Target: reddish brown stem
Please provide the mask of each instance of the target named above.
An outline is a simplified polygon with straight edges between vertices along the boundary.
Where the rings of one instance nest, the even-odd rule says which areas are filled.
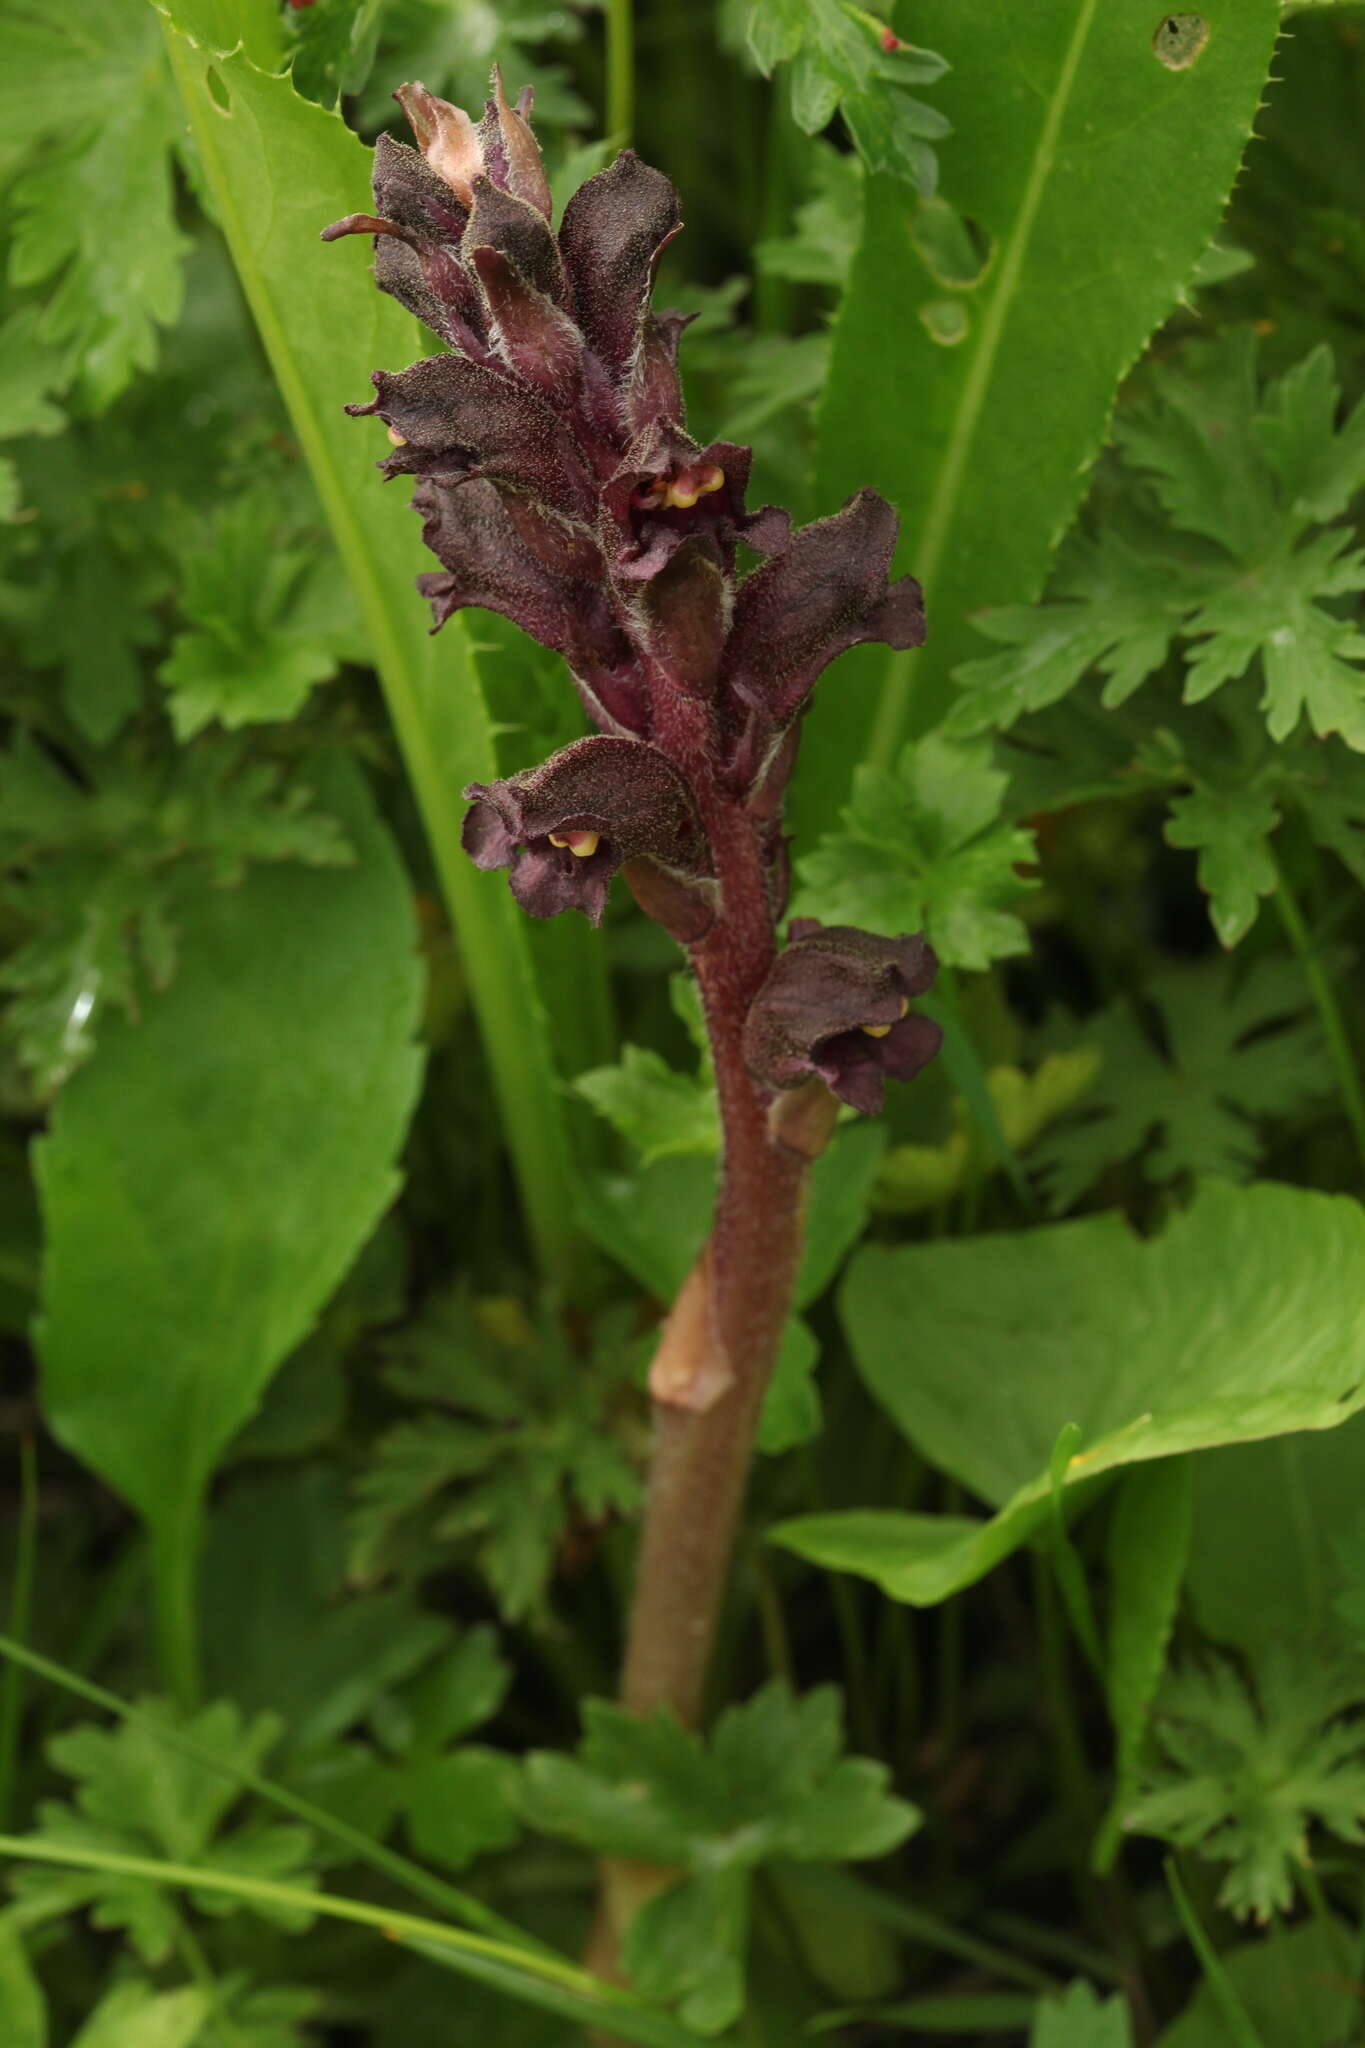
[[[800,1250],[804,1160],[768,1135],[768,1096],[748,1075],[742,1052],[744,1018],[774,958],[773,923],[758,832],[748,812],[716,788],[704,763],[701,734],[686,732],[687,707],[679,706],[680,731],[668,736],[701,790],[723,907],[714,928],[693,951],[714,1058],[723,1134],[722,1169],[710,1249],[713,1330],[731,1377],[727,1389],[703,1411],[657,1402],[651,1476],[621,1688],[623,1703],[640,1713],[668,1706],[689,1726],[700,1720],[707,1669],[724,1591],[760,1411],[789,1311]]]

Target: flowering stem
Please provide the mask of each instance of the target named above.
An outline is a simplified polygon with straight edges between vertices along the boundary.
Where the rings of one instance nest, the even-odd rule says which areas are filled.
[[[634,115],[634,61],[633,0],[607,0],[606,19],[606,131],[619,145],[630,142]]]

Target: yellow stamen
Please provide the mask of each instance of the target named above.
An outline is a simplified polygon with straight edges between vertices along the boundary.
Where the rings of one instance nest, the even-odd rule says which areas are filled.
[[[388,437],[393,447],[400,447],[408,445],[407,440],[394,426],[390,425],[386,428]]]
[[[724,471],[718,466],[712,465],[699,472],[684,472],[677,480],[667,483],[664,488],[663,503],[677,509],[692,509],[701,497],[719,490],[724,484]]]
[[[552,833],[548,835],[551,846],[568,849],[575,858],[586,859],[597,851],[601,835],[594,831],[584,830],[560,834]]]
[[[889,1024],[879,1024],[877,1025],[865,1025],[860,1027],[865,1034],[875,1039],[881,1039],[888,1035],[893,1026]],[[908,999],[902,997],[900,1004],[900,1018],[903,1019],[909,1012],[910,1005]]]

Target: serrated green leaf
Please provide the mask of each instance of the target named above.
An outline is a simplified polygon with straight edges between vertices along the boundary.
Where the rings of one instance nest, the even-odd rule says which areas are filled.
[[[1014,1235],[860,1251],[843,1285],[842,1312],[858,1368],[875,1397],[921,1453],[999,1511],[988,1520],[864,1510],[802,1517],[769,1531],[783,1545],[829,1568],[862,1572],[896,1598],[929,1605],[977,1579],[1045,1524],[1050,1511],[1049,1455],[1063,1424],[1079,1422],[1084,1444],[1063,1475],[1068,1489],[1116,1467],[1291,1431],[1332,1429],[1365,1406],[1365,1311],[1354,1276],[1365,1253],[1365,1214],[1350,1200],[1265,1183],[1244,1190],[1209,1181],[1157,1239],[1143,1243],[1113,1214]],[[910,1330],[917,1370],[903,1369]]]
[[[463,1291],[440,1296],[393,1341],[388,1379],[394,1391],[417,1406],[413,1415],[380,1437],[373,1461],[357,1482],[351,1556],[352,1570],[369,1578],[390,1569],[416,1537],[424,1537],[423,1557],[432,1542],[470,1546],[503,1612],[514,1620],[543,1610],[560,1540],[574,1509],[594,1520],[632,1511],[640,1498],[640,1479],[626,1445],[611,1426],[610,1411],[634,1359],[620,1319],[604,1319],[591,1366],[573,1352],[563,1328],[551,1315],[532,1326],[517,1302],[473,1304]]]
[[[179,602],[189,626],[176,637],[157,674],[173,692],[169,711],[178,738],[187,740],[215,718],[228,729],[251,723],[295,717],[315,684],[333,677],[343,659],[363,660],[364,650],[353,598],[334,556],[316,540],[284,528],[268,496],[248,490],[216,513],[201,542],[184,549]]]
[[[1160,1759],[1124,1812],[1128,1830],[1157,1836],[1230,1866],[1218,1901],[1237,1917],[1266,1921],[1292,1904],[1295,1871],[1309,1863],[1309,1827],[1316,1820],[1349,1844],[1365,1841],[1365,1718],[1342,1719],[1343,1710],[1360,1705],[1360,1674],[1280,1644],[1268,1653],[1259,1671],[1255,1696],[1232,1664],[1219,1660],[1182,1667],[1167,1680],[1152,1723]]]
[[[1345,473],[1361,460],[1338,451],[1333,433],[1338,391],[1329,350],[1318,348],[1258,396],[1254,332],[1235,328],[1146,374],[1140,399],[1122,413],[1115,432],[1131,477],[1146,477],[1170,522],[1165,533],[1145,526],[1137,543],[1108,525],[1067,545],[1054,584],[1055,600],[1029,610],[1009,606],[978,621],[988,636],[1005,642],[1008,653],[966,662],[954,674],[967,693],[951,714],[949,730],[975,733],[1053,703],[1094,667],[1107,677],[1102,702],[1117,707],[1165,662],[1178,635],[1184,647],[1186,703],[1198,703],[1257,665],[1268,732],[1277,743],[1289,737],[1304,715],[1319,738],[1337,732],[1357,751],[1365,747],[1365,641],[1335,601],[1365,589],[1365,561],[1346,529],[1309,530],[1314,514],[1305,494],[1310,478],[1334,465]],[[1324,490],[1313,502],[1337,502]]]
[[[116,1007],[132,1020],[175,977],[182,917],[196,917],[205,891],[234,887],[256,863],[299,862],[314,867],[348,866],[354,858],[339,823],[314,804],[314,792],[301,776],[285,782],[273,763],[246,761],[239,746],[206,744],[181,752],[150,746],[141,736],[91,761],[80,780],[21,727],[9,751],[0,756],[0,887],[19,928],[19,942],[0,969],[0,986],[15,995],[7,1016],[20,1055],[44,1095],[59,1086],[92,1052],[106,1012]]]
[[[642,1166],[670,1156],[693,1154],[713,1156],[719,1148],[720,1132],[714,1087],[695,1075],[675,1071],[655,1051],[626,1044],[618,1065],[594,1069],[578,1077],[573,1087],[639,1152]]]
[[[642,1719],[603,1701],[589,1701],[584,1708],[585,1737],[578,1758],[540,1751],[527,1760],[522,1806],[529,1824],[603,1852],[677,1866],[686,1874],[637,1919],[626,1956],[659,1998],[680,1999],[680,2018],[710,2033],[728,2024],[741,2011],[749,1872],[766,1861],[851,1860],[885,1854],[919,1823],[915,1809],[888,1794],[884,1765],[844,1757],[839,1694],[827,1686],[797,1699],[778,1681],[722,1714],[707,1744],[664,1711]]]
[[[513,1846],[521,1832],[515,1799],[518,1770],[514,1757],[477,1745],[467,1745],[448,1754],[416,1762],[407,1773],[408,1835],[417,1854],[450,1869],[463,1870],[481,1854]]]
[[[1028,948],[1023,923],[1008,909],[1029,885],[1015,871],[1034,856],[1033,836],[1000,817],[1008,776],[993,766],[987,746],[959,744],[931,735],[904,748],[894,773],[867,764],[855,772],[852,801],[843,814],[843,830],[830,834],[798,864],[799,888],[794,913],[836,924],[850,924],[889,936],[923,929],[943,964],[976,970]]]
[[[47,1751],[55,1768],[78,1782],[73,1805],[49,1800],[42,1805],[35,1842],[96,1847],[137,1856],[152,1853],[243,1876],[298,1879],[307,1868],[314,1841],[308,1829],[250,1818],[222,1832],[241,1791],[231,1772],[254,1771],[277,1741],[281,1723],[269,1715],[246,1723],[236,1707],[221,1702],[186,1720],[155,1701],[141,1703],[142,1718],[107,1729],[84,1724],[53,1739]],[[176,1947],[178,1923],[173,1902],[165,1895],[117,1874],[83,1873],[30,1866],[17,1874],[18,1916],[27,1925],[87,1904],[97,1927],[125,1929],[142,1959],[152,1966],[164,1962]],[[215,1771],[159,1740],[157,1722],[163,1720],[224,1762],[225,1772]],[[239,1901],[215,1892],[195,1898],[201,1909],[216,1914],[238,1910]],[[297,1912],[287,1912],[286,1924],[302,1925]],[[279,1908],[265,1904],[266,1917],[278,1917]]]
[[[35,1163],[47,1234],[40,1341],[45,1409],[56,1437],[125,1496],[164,1544],[191,1545],[202,1492],[222,1450],[253,1409],[270,1375],[304,1334],[396,1188],[395,1164],[421,1067],[413,1040],[421,991],[408,886],[391,843],[349,762],[319,757],[316,779],[324,804],[341,818],[358,856],[350,871],[258,870],[233,892],[205,888],[185,924],[179,975],[136,1024],[109,1019],[98,1056],[65,1091]]]
[[[1221,787],[1205,786],[1172,801],[1165,833],[1169,845],[1198,851],[1198,880],[1209,900],[1210,916],[1223,947],[1232,948],[1251,930],[1259,913],[1259,900],[1274,890],[1278,872],[1268,842],[1281,820],[1273,795],[1264,789],[1246,785]]]
[[[1258,1119],[1292,1114],[1329,1091],[1332,1084],[1318,1023],[1308,1012],[1310,993],[1297,963],[1279,954],[1256,960],[1243,972],[1232,960],[1164,969],[1152,977],[1144,994],[1162,1022],[1159,1048],[1135,1004],[1122,1001],[1077,1027],[1076,1037],[1101,1055],[1096,1077],[1070,1117],[1049,1127],[1031,1154],[1054,1213],[1070,1208],[1112,1164],[1140,1155],[1145,1176],[1160,1185],[1187,1173],[1248,1178],[1262,1150]]]
[[[946,65],[933,51],[903,45],[891,58],[881,52],[879,23],[861,10],[842,7],[837,0],[752,0],[748,20],[748,42],[760,69],[769,75],[778,64],[791,63],[790,102],[794,123],[810,136],[820,133],[840,107],[856,149],[869,169],[906,179],[923,193],[932,192],[937,178],[937,160],[924,137],[942,138],[950,126],[939,112],[911,98],[904,88],[938,79]]]
[[[175,103],[153,15],[95,0],[81,22],[67,13],[11,20],[4,36],[36,63],[36,103],[23,120],[61,138],[52,152],[16,182],[12,196],[16,216],[9,274],[22,287],[58,279],[41,319],[42,342],[74,373],[89,404],[101,410],[155,357],[156,329],[174,322],[181,303],[181,262],[190,244],[176,225],[170,156],[177,134]],[[77,76],[73,100],[59,109],[43,95]],[[83,114],[81,101],[96,97],[91,81],[98,80],[97,104]],[[98,68],[79,79],[81,66],[93,59]]]
[[[861,653],[817,696],[796,788],[799,830],[827,820],[859,759],[890,767],[907,733],[935,726],[950,699],[949,673],[975,650],[970,619],[985,606],[1033,602],[1104,437],[1115,386],[1211,241],[1253,122],[1279,22],[1278,0],[1219,0],[1203,9],[1211,30],[1206,50],[1190,69],[1173,74],[1153,57],[1151,11],[1139,0],[1047,0],[1030,8],[1024,38],[1012,0],[921,0],[914,27],[952,66],[934,96],[954,131],[940,147],[943,192],[991,251],[978,285],[961,294],[961,339],[946,348],[927,332],[921,312],[944,293],[907,234],[903,188],[885,177],[868,180],[865,228],[839,322],[821,426],[820,510],[870,482],[902,510],[902,564],[924,581],[930,630],[926,647],[912,657]]]
[[[1127,2001],[1120,1995],[1104,1998],[1087,1982],[1076,1981],[1062,1994],[1042,2000],[1036,2009],[1028,2048],[1132,2048],[1133,2032]]]

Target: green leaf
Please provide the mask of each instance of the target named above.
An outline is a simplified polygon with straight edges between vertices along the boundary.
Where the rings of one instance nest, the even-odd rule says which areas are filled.
[[[742,1947],[747,1919],[747,1874],[767,1860],[852,1860],[885,1854],[912,1832],[919,1818],[914,1808],[888,1794],[885,1766],[842,1756],[842,1718],[838,1693],[828,1686],[797,1699],[775,1681],[745,1703],[722,1713],[707,1745],[663,1711],[643,1720],[603,1701],[589,1701],[584,1708],[585,1737],[578,1758],[538,1751],[527,1761],[523,1805],[528,1823],[603,1853],[677,1866],[686,1874],[638,1918],[625,1957],[633,1975],[643,1967],[657,1996],[682,2000],[681,2017],[711,2033],[730,2023],[743,2009]]]
[[[1219,1960],[1260,2041],[1268,2048],[1300,2041],[1325,2044],[1346,2041],[1358,2015],[1358,1997],[1342,1962],[1352,1935],[1343,1923],[1321,1924],[1314,1920],[1292,1929],[1275,1931],[1273,1938],[1238,1944],[1222,1951]],[[1201,1982],[1182,2015],[1160,2034],[1154,2048],[1245,2048],[1246,2035],[1233,2029],[1213,1985]]]
[[[550,1313],[532,1326],[517,1302],[473,1303],[462,1290],[437,1297],[425,1314],[410,1322],[389,1347],[388,1382],[416,1411],[380,1438],[372,1464],[358,1480],[352,1528],[352,1570],[363,1577],[382,1573],[409,1554],[425,1569],[434,1544],[469,1543],[503,1613],[512,1620],[543,1611],[561,1538],[574,1511],[593,1521],[635,1509],[640,1497],[640,1477],[611,1420],[622,1382],[633,1369],[633,1351],[621,1318],[604,1319],[591,1365],[575,1352],[559,1319]]]
[[[10,1919],[0,1919],[0,2032],[8,2048],[49,2048],[46,2005],[42,1991],[29,1966],[21,1935]]]
[[[40,1342],[45,1406],[54,1435],[134,1505],[169,1552],[191,1552],[202,1493],[226,1444],[253,1410],[269,1377],[306,1331],[396,1190],[395,1165],[421,1068],[413,1041],[422,986],[408,888],[391,841],[348,762],[319,757],[316,780],[326,808],[340,816],[358,856],[354,869],[322,875],[291,867],[256,871],[235,891],[204,889],[185,922],[179,975],[137,1025],[110,1018],[97,1057],[66,1089],[35,1160],[47,1235]]]
[[[399,368],[414,355],[413,325],[393,301],[373,289],[358,251],[321,247],[318,232],[331,220],[369,206],[368,154],[337,117],[298,97],[286,78],[266,77],[241,53],[223,58],[217,10],[201,0],[178,0],[167,10],[168,49],[201,164],[243,287],[356,597],[444,894],[451,910],[532,1237],[544,1270],[571,1293],[581,1271],[573,1247],[573,1207],[562,1097],[525,929],[501,878],[475,871],[459,844],[459,788],[499,773],[493,733],[467,633],[456,620],[433,642],[413,580],[423,563],[417,526],[378,478],[373,440],[342,409],[365,394],[374,367]]]
[[[1097,1868],[1108,1869],[1117,1845],[1117,1828],[1136,1785],[1140,1751],[1151,1707],[1159,1686],[1190,1548],[1192,1509],[1192,1460],[1183,1457],[1138,1467],[1124,1474],[1109,1534],[1109,1573],[1112,1608],[1108,1647],[1107,1693],[1116,1736],[1115,1789],[1112,1813],[1096,1847]]]
[[[247,490],[217,512],[200,542],[184,551],[179,606],[191,625],[177,636],[158,674],[173,692],[169,711],[178,738],[186,740],[216,718],[226,727],[294,718],[315,684],[333,677],[342,659],[364,659],[352,595],[331,552],[318,547],[316,538],[284,530],[270,495]]]
[[[476,1745],[470,1745],[415,1763],[406,1777],[409,1806],[408,1831],[412,1846],[419,1855],[455,1871],[464,1869],[481,1854],[512,1846],[521,1834],[515,1798],[519,1767],[511,1756]]]
[[[230,1771],[254,1771],[279,1737],[280,1722],[268,1715],[247,1724],[234,1706],[220,1703],[185,1721],[155,1702],[142,1702],[142,1718],[107,1730],[87,1723],[52,1739],[47,1751],[54,1767],[78,1782],[74,1804],[44,1801],[34,1842],[92,1847],[143,1857],[150,1852],[235,1874],[295,1879],[306,1867],[314,1844],[309,1830],[251,1816],[223,1832],[240,1795]],[[31,1868],[17,1875],[18,1918],[27,1925],[89,1904],[96,1927],[124,1929],[143,1960],[153,1967],[167,1960],[177,1947],[179,1922],[169,1897],[123,1876]],[[224,1762],[225,1771],[212,1770],[161,1741],[156,1724],[160,1718]],[[195,1902],[211,1913],[236,1910],[233,1900],[207,1893]],[[266,1915],[294,1928],[304,1924],[298,1913],[267,1905]]]
[[[94,0],[78,22],[66,13],[16,14],[3,39],[37,62],[37,102],[24,124],[61,137],[57,147],[13,186],[15,224],[9,268],[13,283],[26,287],[60,277],[41,316],[43,346],[75,372],[89,404],[101,410],[155,357],[157,327],[174,323],[181,304],[181,262],[190,245],[176,224],[170,153],[178,137],[175,102],[152,16]],[[49,105],[42,91],[86,62],[96,67],[76,88],[73,105]],[[85,111],[82,98],[97,101]]]
[[[1049,602],[1032,609],[1008,607],[982,615],[981,628],[1009,651],[963,664],[954,674],[967,691],[949,719],[949,730],[974,734],[1053,703],[1095,666],[1106,679],[1102,702],[1116,707],[1164,664],[1177,634],[1185,644],[1185,702],[1197,704],[1256,664],[1269,737],[1281,743],[1305,713],[1319,738],[1338,731],[1351,748],[1365,750],[1365,642],[1337,601],[1365,589],[1365,562],[1346,527],[1314,528],[1314,505],[1344,507],[1343,490],[1304,498],[1308,479],[1331,465],[1357,473],[1362,456],[1339,452],[1332,430],[1338,395],[1330,353],[1323,347],[1257,394],[1255,332],[1243,327],[1152,367],[1115,429],[1137,502],[1140,474],[1166,513],[1166,531],[1143,523],[1135,542],[1102,524],[1093,539],[1080,535],[1065,549]],[[1223,861],[1224,890],[1241,898],[1227,913],[1245,922],[1265,881],[1236,890],[1233,867]],[[1179,844],[1210,845],[1221,828],[1209,817]],[[1243,842],[1264,836],[1265,824],[1246,817],[1233,825]],[[1359,436],[1353,417],[1341,431],[1349,450]],[[1102,501],[1095,520],[1113,519]]]
[[[843,814],[843,830],[829,835],[798,864],[799,889],[794,913],[893,935],[924,929],[944,965],[981,970],[997,959],[1027,951],[1028,941],[1022,922],[1008,910],[1028,886],[1016,873],[1017,864],[1034,859],[1033,836],[999,817],[1008,777],[992,765],[987,745],[959,745],[933,734],[904,748],[894,773],[870,764],[855,770],[852,801]]]
[[[1293,1114],[1326,1093],[1331,1085],[1318,1023],[1305,1013],[1311,997],[1299,966],[1281,954],[1253,961],[1243,972],[1231,960],[1165,969],[1153,975],[1143,993],[1161,1024],[1161,1051],[1137,1006],[1124,1000],[1077,1026],[1075,1036],[1100,1053],[1099,1071],[1071,1117],[1048,1128],[1031,1155],[1055,1212],[1071,1207],[1114,1164],[1140,1154],[1144,1176],[1160,1185],[1188,1172],[1241,1180],[1251,1174],[1263,1148],[1256,1120]]]
[[[791,63],[790,98],[794,121],[809,135],[819,134],[840,107],[855,145],[867,168],[904,178],[923,192],[932,192],[937,176],[937,160],[922,138],[946,135],[949,124],[937,111],[910,97],[904,88],[937,80],[946,66],[933,52],[905,45],[891,57],[880,51],[878,23],[864,12],[839,5],[839,0],[751,0],[748,30],[750,49],[765,75],[781,63]]]
[[[719,1149],[720,1135],[714,1085],[698,1076],[675,1071],[656,1052],[626,1043],[620,1064],[591,1070],[577,1078],[573,1087],[639,1152],[642,1166],[675,1155],[697,1154],[712,1157]]]
[[[1067,1489],[1117,1467],[1291,1431],[1333,1429],[1365,1405],[1365,1309],[1353,1277],[1365,1252],[1365,1214],[1348,1199],[1266,1184],[1242,1190],[1211,1181],[1159,1237],[1145,1243],[1112,1213],[1020,1234],[860,1251],[843,1285],[843,1316],[859,1372],[893,1421],[928,1459],[999,1510],[989,1521],[868,1510],[804,1517],[776,1525],[773,1539],[816,1562],[872,1577],[894,1598],[929,1605],[979,1578],[1045,1524],[1050,1512],[1049,1457],[1062,1425],[1079,1422],[1084,1444],[1063,1475]]]
[[[1309,1828],[1315,1820],[1348,1844],[1365,1842],[1365,1718],[1345,1719],[1344,1711],[1360,1705],[1360,1671],[1330,1664],[1282,1643],[1270,1650],[1259,1670],[1255,1696],[1233,1664],[1219,1660],[1181,1668],[1166,1681],[1152,1722],[1159,1761],[1123,1814],[1127,1830],[1157,1836],[1230,1866],[1218,1895],[1219,1903],[1236,1916],[1264,1922],[1293,1903],[1295,1871],[1310,1867]]]
[[[1164,836],[1173,847],[1198,849],[1198,881],[1210,901],[1210,917],[1222,945],[1231,949],[1256,923],[1260,899],[1274,891],[1278,872],[1268,842],[1281,820],[1273,795],[1253,784],[1220,787],[1204,786],[1172,802]]]
[[[1186,1593],[1201,1630],[1215,1642],[1256,1654],[1277,1639],[1330,1636],[1333,1598],[1343,1585],[1343,1559],[1336,1546],[1347,1539],[1359,1504],[1365,1421],[1353,1419],[1338,1430],[1289,1436],[1220,1450],[1195,1461],[1192,1535],[1186,1581]]]
[[[300,775],[285,782],[274,763],[247,760],[238,744],[206,742],[182,752],[150,745],[142,734],[91,761],[79,779],[21,727],[8,752],[0,754],[0,887],[23,936],[0,970],[0,986],[15,994],[6,1018],[21,1057],[44,1095],[59,1086],[91,1053],[110,1005],[135,1021],[154,992],[166,989],[177,969],[182,921],[195,919],[207,892],[235,888],[254,864],[298,861],[312,867],[348,866],[354,858],[336,819],[314,807],[314,792]]]
[[[100,2002],[72,2043],[70,2048],[193,2048],[213,2010],[210,1992],[193,1985],[166,1992],[157,1991],[149,1981],[137,1978],[116,1984]]]
[[[1120,1995],[1103,1999],[1088,1983],[1078,1979],[1063,1993],[1039,2002],[1030,2035],[1029,2048],[1132,2048],[1133,2034],[1127,2001]]]
[[[811,718],[799,794],[801,826],[828,816],[859,759],[890,767],[907,732],[933,727],[950,698],[949,674],[974,648],[969,618],[984,606],[1033,602],[1104,437],[1115,386],[1189,278],[1214,233],[1256,112],[1279,24],[1278,0],[1208,0],[1209,43],[1193,67],[1172,73],[1152,53],[1153,15],[1143,0],[1038,0],[1022,32],[1014,0],[921,0],[914,26],[953,66],[934,96],[954,127],[941,149],[944,192],[992,254],[977,283],[960,292],[959,340],[945,347],[923,318],[944,290],[907,235],[904,191],[889,179],[869,179],[864,234],[836,332],[834,357],[821,426],[820,509],[871,483],[902,509],[904,564],[926,584],[930,641],[913,659],[868,653],[850,663],[844,684],[826,681]]]

